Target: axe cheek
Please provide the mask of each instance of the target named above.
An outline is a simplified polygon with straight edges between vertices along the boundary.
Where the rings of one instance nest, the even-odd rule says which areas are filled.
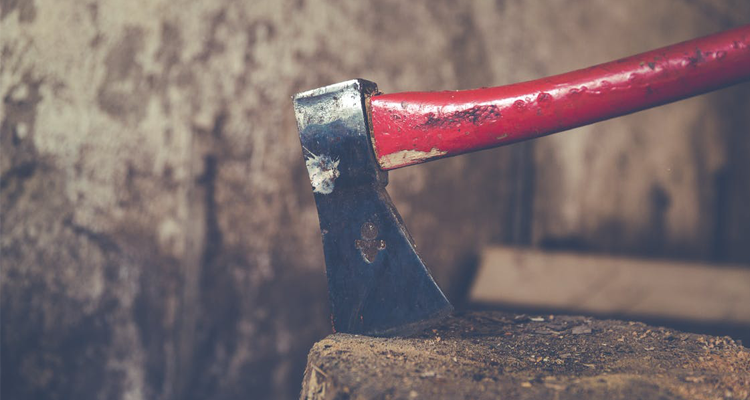
[[[385,336],[402,336],[417,332],[450,314],[452,307],[433,279],[417,253],[412,239],[386,191],[387,174],[378,167],[370,143],[367,104],[370,95],[377,91],[375,84],[361,80],[354,80],[299,94],[293,98],[305,161],[317,206],[323,242],[334,329],[339,332]]]

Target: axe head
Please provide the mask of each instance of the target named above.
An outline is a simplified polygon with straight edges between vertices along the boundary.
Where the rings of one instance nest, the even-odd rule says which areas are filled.
[[[297,94],[293,99],[296,117],[306,165],[311,182],[317,207],[322,235],[334,329],[339,332],[384,336],[405,336],[420,330],[447,316],[453,309],[434,281],[417,253],[412,239],[386,191],[387,173],[378,167],[370,141],[369,97],[378,90],[374,83],[362,80],[353,80]]]

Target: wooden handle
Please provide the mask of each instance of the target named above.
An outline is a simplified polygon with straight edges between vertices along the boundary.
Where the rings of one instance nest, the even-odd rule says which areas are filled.
[[[588,68],[537,80],[500,87],[460,91],[426,92],[410,92],[372,96],[371,101],[373,147],[381,168],[387,170],[535,138],[660,105],[721,88],[750,79],[750,24],[738,28]]]

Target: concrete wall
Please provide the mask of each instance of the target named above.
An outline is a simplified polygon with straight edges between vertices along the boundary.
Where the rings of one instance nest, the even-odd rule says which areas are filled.
[[[0,0],[0,174],[2,278],[2,396],[9,399],[213,399],[297,397],[308,346],[329,332],[324,269],[315,209],[301,154],[289,97],[295,92],[355,77],[373,79],[383,91],[454,89],[505,84],[580,67],[738,25],[750,17],[749,3],[700,1],[475,2],[423,1],[338,2],[334,1]],[[748,261],[749,191],[748,85],[535,142],[392,172],[390,191],[436,278],[454,300],[461,300],[479,249],[489,242],[586,248],[602,251]]]

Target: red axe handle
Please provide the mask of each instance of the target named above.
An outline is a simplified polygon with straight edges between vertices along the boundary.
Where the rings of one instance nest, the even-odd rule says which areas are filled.
[[[537,80],[498,87],[462,91],[412,92],[378,95],[371,97],[372,136],[374,149],[381,168],[388,170],[436,159],[527,140],[608,119],[722,88],[750,78],[750,24],[738,28],[588,68]]]

